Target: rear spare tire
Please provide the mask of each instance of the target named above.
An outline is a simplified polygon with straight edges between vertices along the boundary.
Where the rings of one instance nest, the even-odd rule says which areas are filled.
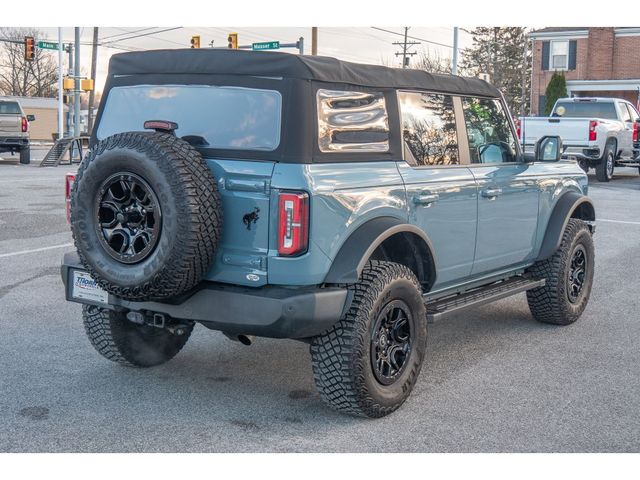
[[[192,288],[201,280],[213,260],[221,232],[222,215],[221,202],[214,177],[201,155],[185,141],[166,133],[128,132],[111,136],[97,143],[80,165],[71,198],[71,226],[74,240],[81,262],[98,284],[113,295],[129,300],[163,299],[175,296]]]

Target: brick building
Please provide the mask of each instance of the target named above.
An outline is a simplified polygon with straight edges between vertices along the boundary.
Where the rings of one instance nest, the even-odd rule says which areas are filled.
[[[570,96],[582,97],[587,96],[616,97],[623,98],[637,105],[639,99],[640,77],[640,27],[552,27],[534,31],[529,35],[532,41],[532,73],[531,110],[533,114],[544,115],[545,91],[554,71],[562,71],[567,81],[567,90]]]

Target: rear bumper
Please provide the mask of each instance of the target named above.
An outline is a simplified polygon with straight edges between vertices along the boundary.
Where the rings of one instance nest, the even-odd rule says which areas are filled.
[[[576,159],[583,160],[598,161],[601,159],[602,153],[598,147],[568,146],[563,153],[562,158],[567,159]]]
[[[328,288],[311,287],[291,288],[268,286],[258,288],[240,287],[211,282],[202,282],[199,287],[180,297],[161,302],[152,301],[144,302],[132,302],[108,294],[108,304],[97,303],[72,297],[71,288],[73,283],[71,279],[74,270],[84,270],[75,253],[67,253],[64,257],[61,269],[67,300],[78,303],[90,304],[110,309],[164,314],[176,320],[190,320],[198,322],[209,328],[236,335],[240,334],[279,338],[308,338],[322,333],[333,326],[341,317],[350,300],[349,291],[345,288],[334,287]]]
[[[0,137],[0,151],[14,151],[29,146],[29,137],[9,136]]]

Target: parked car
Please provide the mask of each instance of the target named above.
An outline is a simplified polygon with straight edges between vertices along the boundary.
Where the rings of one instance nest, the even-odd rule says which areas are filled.
[[[558,100],[554,106],[551,117],[520,117],[519,122],[519,132],[524,138],[524,150],[532,151],[538,139],[546,135],[557,135],[561,137],[565,150],[562,157],[575,159],[585,171],[595,167],[597,179],[602,182],[607,182],[612,178],[615,166],[640,167],[639,115],[635,107],[625,100],[612,98],[563,98]]]
[[[5,152],[20,153],[20,164],[30,164],[30,151],[29,122],[34,121],[35,115],[26,115],[17,101],[12,101],[0,100],[0,153]]]
[[[111,56],[108,76],[89,150],[75,177],[68,177],[72,230],[77,252],[64,255],[62,274],[68,301],[83,303],[83,322],[91,343],[104,357],[124,365],[146,367],[164,363],[181,351],[196,322],[249,345],[255,336],[297,339],[309,344],[315,382],[323,400],[342,412],[372,417],[386,416],[405,402],[417,380],[427,350],[427,323],[457,313],[471,315],[479,305],[525,291],[533,317],[542,322],[564,326],[577,320],[587,305],[593,280],[595,211],[587,193],[587,176],[574,162],[560,162],[561,142],[557,136],[540,139],[534,156],[522,155],[506,104],[500,92],[483,80],[344,62],[331,58],[274,53],[198,49],[126,53]]]

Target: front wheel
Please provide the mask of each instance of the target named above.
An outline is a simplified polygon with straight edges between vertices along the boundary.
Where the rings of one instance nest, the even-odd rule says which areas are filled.
[[[92,345],[101,355],[109,360],[126,366],[137,367],[149,367],[162,364],[173,358],[185,345],[192,331],[193,326],[185,327],[182,335],[173,334],[167,330],[151,326],[135,324],[129,321],[123,313],[91,306],[83,305],[83,320],[86,333]]]
[[[536,263],[530,268],[530,273],[536,277],[546,279],[546,285],[527,291],[527,299],[531,312],[536,319],[541,322],[559,325],[567,325],[576,321],[581,315],[588,303],[592,287],[594,271],[594,246],[592,236],[586,223],[577,219],[570,219],[564,232],[560,247],[551,258]]]
[[[310,348],[315,382],[323,400],[332,407],[345,413],[375,418],[384,416],[398,409],[409,396],[417,380],[426,351],[426,314],[420,285],[414,274],[405,266],[387,261],[370,261],[365,267],[359,282],[349,287],[354,296],[349,310],[337,324],[322,335],[313,338]]]

